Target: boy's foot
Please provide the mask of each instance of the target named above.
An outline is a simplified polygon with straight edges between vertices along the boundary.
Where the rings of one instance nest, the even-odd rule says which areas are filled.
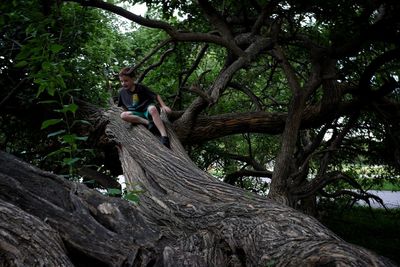
[[[161,136],[161,140],[160,138],[162,144],[168,148],[170,149],[170,141],[168,136]]]

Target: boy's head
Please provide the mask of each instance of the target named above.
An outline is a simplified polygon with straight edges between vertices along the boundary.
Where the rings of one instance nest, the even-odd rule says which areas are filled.
[[[134,83],[135,74],[132,68],[128,67],[126,67],[122,69],[121,70],[119,73],[119,79],[123,88],[125,89],[129,89],[133,87]]]
[[[127,67],[125,67],[121,69],[119,73],[119,76],[127,76],[132,78],[136,78],[134,77],[136,76],[134,71],[133,68]]]

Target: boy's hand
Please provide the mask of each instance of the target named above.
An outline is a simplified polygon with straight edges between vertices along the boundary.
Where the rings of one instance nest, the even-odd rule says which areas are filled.
[[[165,106],[161,107],[161,110],[168,114],[169,112],[170,114],[172,112],[171,108],[168,107],[168,106]]]

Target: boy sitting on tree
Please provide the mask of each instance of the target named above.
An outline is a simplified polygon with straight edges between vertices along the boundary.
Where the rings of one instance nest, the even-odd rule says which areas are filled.
[[[163,121],[161,120],[159,112],[156,107],[156,102],[159,103],[161,110],[167,113],[171,113],[171,110],[163,101],[159,95],[153,92],[147,87],[141,84],[135,83],[135,75],[129,67],[125,67],[119,73],[119,77],[122,87],[119,93],[118,106],[122,106],[125,111],[121,113],[121,118],[125,121],[135,124],[141,124],[146,125],[149,130],[153,131],[156,126],[161,135],[161,143],[170,149],[170,143]]]

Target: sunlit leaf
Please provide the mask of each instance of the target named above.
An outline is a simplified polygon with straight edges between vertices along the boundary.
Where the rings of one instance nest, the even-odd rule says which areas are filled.
[[[43,122],[42,121],[41,129],[45,129],[49,127],[50,126],[55,125],[63,121],[62,119],[50,119],[48,120],[47,120]]]
[[[53,132],[47,135],[47,137],[51,137],[56,136],[62,134],[66,132],[66,130],[62,129],[64,130],[58,130],[60,131]]]

